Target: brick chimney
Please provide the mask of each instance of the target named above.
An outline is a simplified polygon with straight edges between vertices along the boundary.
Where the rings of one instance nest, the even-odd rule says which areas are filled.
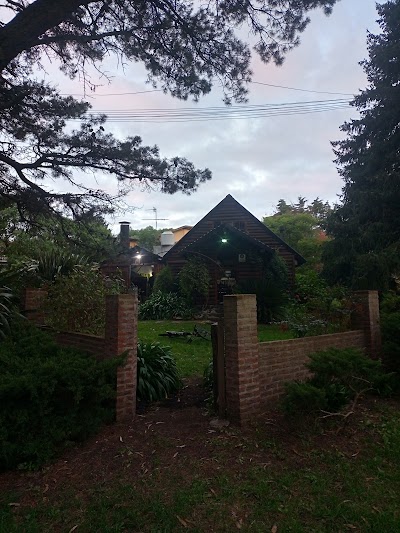
[[[119,221],[120,227],[120,244],[123,251],[125,251],[129,250],[130,244],[130,239],[129,235],[130,229],[130,222],[125,221],[121,221],[120,223]]]

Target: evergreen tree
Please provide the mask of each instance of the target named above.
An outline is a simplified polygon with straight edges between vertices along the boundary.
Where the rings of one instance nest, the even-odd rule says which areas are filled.
[[[378,6],[379,22],[382,32],[376,35],[369,34],[367,39],[369,58],[361,63],[367,75],[369,86],[353,99],[353,105],[360,111],[361,117],[344,124],[341,129],[347,133],[347,139],[333,144],[339,170],[344,180],[342,204],[329,218],[328,231],[335,239],[327,244],[324,256],[324,273],[331,282],[344,282],[356,288],[375,289],[386,289],[400,270],[400,57],[400,0],[393,0]]]
[[[139,180],[148,187],[159,186],[166,194],[181,191],[189,193],[211,177],[209,169],[198,170],[189,162],[182,158],[162,159],[157,147],[142,146],[140,137],[134,136],[120,141],[106,131],[105,117],[97,118],[90,115],[90,105],[86,102],[62,96],[52,87],[40,80],[41,57],[46,56],[59,61],[63,72],[71,78],[78,76],[88,81],[86,66],[91,63],[99,70],[106,55],[115,54],[121,62],[131,61],[143,63],[151,82],[176,97],[185,99],[191,96],[196,100],[209,92],[215,79],[223,88],[226,101],[244,101],[246,93],[246,84],[251,78],[249,45],[238,38],[234,31],[245,25],[256,35],[255,50],[264,62],[272,60],[279,65],[288,51],[299,43],[299,35],[309,23],[308,12],[320,6],[328,14],[337,0],[212,0],[208,2],[191,2],[180,0],[4,0],[1,5],[0,36],[0,196],[16,205],[21,219],[30,219],[37,214],[67,212],[77,220],[89,209],[103,212],[114,208],[116,199],[101,190],[91,190],[75,171],[101,172],[116,176],[122,195]],[[64,188],[52,189],[47,178],[64,180]],[[76,120],[80,125],[72,130],[66,126]],[[88,82],[88,89],[95,88]]]

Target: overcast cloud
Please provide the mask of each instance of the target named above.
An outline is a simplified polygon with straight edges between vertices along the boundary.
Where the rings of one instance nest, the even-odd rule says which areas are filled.
[[[280,197],[292,203],[301,195],[311,200],[317,197],[334,203],[341,191],[342,183],[334,164],[330,141],[342,138],[339,128],[344,121],[357,116],[356,110],[350,107],[344,110],[327,111],[322,113],[267,118],[197,122],[152,124],[146,123],[110,123],[111,129],[116,136],[141,135],[144,144],[157,144],[163,156],[182,156],[188,158],[199,168],[211,168],[213,179],[200,187],[199,191],[189,196],[178,194],[170,196],[155,192],[132,191],[126,199],[127,204],[138,209],[117,216],[129,220],[134,229],[156,224],[148,219],[154,215],[149,209],[156,208],[160,219],[159,227],[175,227],[186,224],[193,225],[229,193],[259,218],[272,212]],[[262,64],[256,57],[253,62],[254,81],[318,91],[338,92],[354,94],[366,86],[366,79],[358,62],[367,57],[366,44],[366,31],[377,32],[375,0],[341,0],[331,16],[326,18],[321,12],[315,12],[298,48],[290,53],[282,67]],[[180,101],[158,92],[133,95],[105,96],[100,94],[131,92],[152,89],[145,83],[146,75],[141,65],[127,65],[124,70],[114,68],[114,61],[106,64],[113,81],[100,87],[91,99],[94,110],[101,110],[196,107],[222,106],[222,93],[217,89],[198,103]],[[248,104],[282,103],[339,98],[344,96],[303,92],[251,84]],[[79,84],[60,79],[60,92],[83,92]],[[112,179],[97,176],[98,185],[112,191],[114,184]],[[110,221],[116,233],[118,227],[115,220]]]

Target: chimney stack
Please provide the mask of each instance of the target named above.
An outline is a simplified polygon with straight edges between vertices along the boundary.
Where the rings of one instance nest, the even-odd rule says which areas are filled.
[[[128,251],[130,247],[130,239],[129,235],[130,229],[130,222],[124,221],[120,222],[119,221],[120,227],[120,244],[123,251]]]

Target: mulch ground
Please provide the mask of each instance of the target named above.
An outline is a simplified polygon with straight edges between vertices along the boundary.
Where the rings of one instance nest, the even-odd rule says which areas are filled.
[[[291,465],[295,468],[312,462],[312,458],[306,451],[311,445],[304,437],[303,429],[289,421],[277,410],[268,411],[255,426],[243,430],[232,426],[216,429],[209,424],[213,416],[207,408],[205,395],[200,380],[189,380],[179,396],[160,404],[146,408],[142,405],[135,419],[131,423],[111,425],[103,428],[96,436],[81,444],[64,451],[57,461],[36,472],[13,471],[0,474],[0,493],[16,492],[20,506],[55,502],[67,491],[71,491],[83,501],[91,488],[131,482],[140,478],[156,480],[164,476],[174,476],[177,471],[182,478],[191,479],[199,471],[203,477],[211,477],[224,472],[228,468],[230,472],[254,466],[279,468],[280,464]],[[372,417],[377,400],[369,399],[359,406],[358,411],[344,427],[326,426],[324,431],[317,431],[312,437],[312,447],[322,450],[337,450],[349,457],[356,457],[360,450],[360,433],[357,429],[357,420],[367,415]],[[273,445],[262,446],[266,440]]]

